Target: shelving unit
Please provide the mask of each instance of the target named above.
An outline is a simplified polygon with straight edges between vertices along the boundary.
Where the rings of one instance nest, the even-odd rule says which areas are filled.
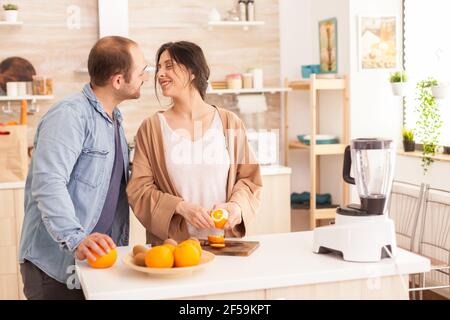
[[[228,94],[242,94],[261,93],[273,93],[286,92],[291,90],[293,89],[287,88],[281,88],[283,87],[278,88],[274,88],[268,87],[269,88],[255,89],[217,89],[207,90],[207,94],[215,94],[219,95]]]
[[[234,27],[241,28],[246,31],[251,27],[261,26],[265,24],[265,22],[263,21],[209,21],[208,23],[208,27],[211,31],[214,27]]]
[[[346,77],[339,79],[318,79],[314,73],[309,80],[291,81],[285,80],[285,87],[295,90],[305,90],[309,91],[309,97],[311,130],[310,137],[311,135],[310,146],[297,141],[289,141],[288,136],[288,94],[285,94],[284,110],[285,120],[284,136],[285,138],[285,165],[288,166],[288,160],[289,150],[302,150],[309,151],[310,157],[310,175],[311,183],[309,212],[310,216],[310,229],[314,229],[317,225],[318,220],[329,219],[334,219],[336,211],[335,206],[330,208],[317,208],[316,201],[316,195],[320,190],[320,156],[333,155],[343,155],[346,146],[349,142],[349,110],[348,87],[348,82]],[[343,92],[343,113],[342,134],[341,143],[337,144],[316,144],[316,135],[320,133],[319,108],[319,92],[325,90],[338,90]],[[349,200],[349,186],[342,180],[343,195],[342,204],[347,204]]]

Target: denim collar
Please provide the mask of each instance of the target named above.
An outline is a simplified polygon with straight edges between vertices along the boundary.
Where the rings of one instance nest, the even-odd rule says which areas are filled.
[[[94,93],[90,84],[91,83],[86,83],[83,88],[82,92],[90,102],[91,106],[93,106],[96,111],[98,112],[106,119],[110,122],[112,122],[112,120],[104,110],[104,109]],[[123,120],[120,110],[116,107],[115,107],[113,111],[113,117],[118,120],[119,124],[121,124]]]

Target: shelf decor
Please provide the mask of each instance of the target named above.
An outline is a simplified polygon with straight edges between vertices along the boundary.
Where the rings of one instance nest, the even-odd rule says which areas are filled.
[[[337,73],[338,66],[337,59],[337,18],[332,18],[325,20],[319,22],[320,60],[320,73]]]

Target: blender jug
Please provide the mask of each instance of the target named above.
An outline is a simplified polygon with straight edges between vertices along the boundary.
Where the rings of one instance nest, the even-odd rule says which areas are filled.
[[[351,147],[347,146],[345,150],[343,173],[343,177],[346,182],[352,184],[356,184],[361,203],[359,209],[361,215],[379,215],[384,214],[389,195],[392,187],[395,159],[395,147],[392,140],[374,139],[354,139],[351,143]],[[354,177],[351,177],[350,171],[353,162],[353,167]]]

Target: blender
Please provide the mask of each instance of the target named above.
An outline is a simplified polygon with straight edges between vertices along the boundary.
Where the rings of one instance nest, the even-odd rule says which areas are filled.
[[[359,262],[376,262],[388,256],[392,257],[396,256],[396,238],[394,222],[388,217],[387,205],[392,186],[395,160],[395,146],[392,140],[374,139],[364,139],[353,139],[350,146],[346,147],[344,155],[343,178],[347,183],[356,185],[360,200],[360,204],[351,204],[347,206],[338,207],[334,225],[319,227],[314,230],[313,249],[314,253],[324,253],[337,252],[341,254],[344,260]],[[353,164],[354,178],[350,173]]]

